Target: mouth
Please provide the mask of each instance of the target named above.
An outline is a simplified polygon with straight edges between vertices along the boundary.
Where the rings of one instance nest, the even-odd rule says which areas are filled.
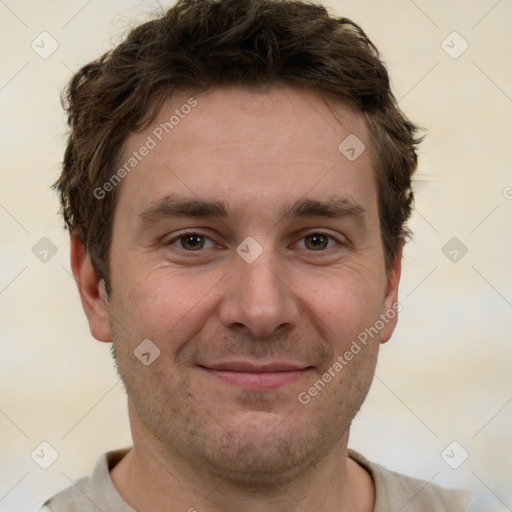
[[[199,365],[200,369],[206,372],[211,376],[220,380],[230,385],[246,390],[260,391],[277,389],[297,381],[303,378],[313,370],[313,366],[305,366],[297,364],[285,362],[278,362],[262,364],[256,363],[236,361],[215,364],[203,365]]]

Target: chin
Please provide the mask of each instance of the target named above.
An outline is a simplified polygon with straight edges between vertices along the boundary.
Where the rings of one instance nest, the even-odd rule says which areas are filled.
[[[313,433],[310,424],[301,425],[275,414],[254,412],[231,424],[229,429],[217,429],[208,433],[195,447],[197,460],[201,460],[201,466],[210,472],[236,485],[254,489],[269,489],[276,488],[292,481],[302,474],[311,470],[332,450],[335,440]]]

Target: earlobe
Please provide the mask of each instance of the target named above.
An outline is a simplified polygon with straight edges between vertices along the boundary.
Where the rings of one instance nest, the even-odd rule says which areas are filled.
[[[383,303],[383,309],[381,313],[381,318],[385,326],[380,330],[380,342],[383,343],[387,342],[390,338],[396,326],[398,318],[398,314],[401,309],[401,306],[398,301],[398,291],[401,274],[402,246],[396,255],[392,266],[388,273],[386,294]]]
[[[105,288],[104,280],[99,277],[91,262],[84,245],[77,237],[72,234],[70,235],[71,251],[70,259],[73,275],[77,284],[83,308],[88,320],[90,331],[94,338],[103,342],[112,342],[108,297]]]

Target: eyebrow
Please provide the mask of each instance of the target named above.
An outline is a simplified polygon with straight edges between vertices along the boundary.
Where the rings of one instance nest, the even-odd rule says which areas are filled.
[[[298,201],[291,205],[286,205],[281,211],[281,217],[286,218],[298,218],[315,216],[319,216],[331,218],[353,217],[362,221],[366,219],[367,213],[363,207],[348,197],[333,195],[329,200],[324,201],[313,199],[303,199]]]
[[[160,221],[176,217],[211,218],[227,219],[233,214],[227,203],[223,201],[181,197],[169,195],[153,203],[139,214],[139,221],[142,227],[148,227]],[[352,217],[362,224],[366,225],[367,211],[360,205],[347,196],[332,195],[328,200],[321,200],[305,198],[283,206],[280,211],[280,219],[304,218],[316,216],[330,218],[337,218]]]

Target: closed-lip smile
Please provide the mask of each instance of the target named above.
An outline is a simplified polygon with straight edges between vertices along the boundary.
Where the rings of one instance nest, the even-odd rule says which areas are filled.
[[[207,372],[211,375],[231,385],[247,390],[259,391],[276,389],[300,379],[312,369],[312,366],[307,366],[297,363],[275,361],[271,362],[226,361],[218,363],[199,365],[201,369]]]

